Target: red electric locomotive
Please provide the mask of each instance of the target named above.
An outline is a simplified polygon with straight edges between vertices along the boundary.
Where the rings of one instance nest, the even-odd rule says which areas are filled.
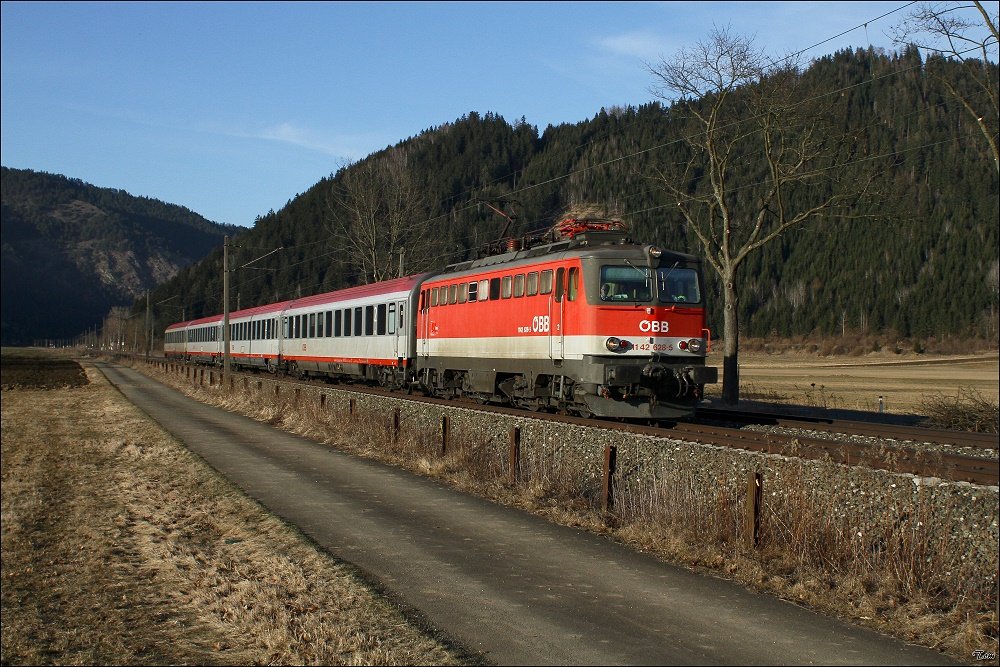
[[[620,222],[567,220],[557,226],[555,240],[537,244],[511,241],[508,252],[456,265],[422,282],[416,324],[416,382],[437,395],[467,395],[483,401],[502,402],[530,409],[558,409],[585,416],[642,419],[668,419],[690,414],[702,396],[704,384],[717,382],[717,369],[704,365],[710,337],[706,322],[699,258],[632,242]]]

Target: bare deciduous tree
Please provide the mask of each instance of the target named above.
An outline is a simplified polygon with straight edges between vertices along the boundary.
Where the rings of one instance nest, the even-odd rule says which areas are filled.
[[[339,177],[334,182],[327,225],[347,246],[349,262],[367,282],[376,282],[397,276],[400,270],[400,254],[405,258],[405,272],[411,273],[425,268],[430,232],[426,219],[425,198],[415,182],[408,165],[405,148],[394,148],[381,155],[344,167]]]
[[[998,123],[1000,119],[1000,95],[995,67],[990,66],[990,57],[996,65],[999,36],[997,11],[991,14],[980,0],[966,2],[924,3],[908,14],[905,20],[895,28],[893,38],[897,44],[904,44],[935,54],[961,62],[975,84],[976,92],[960,91],[948,77],[942,75],[932,62],[928,63],[927,71],[937,78],[977,124],[990,150],[998,174],[1000,174],[1000,154],[998,150]]]
[[[721,281],[724,311],[723,336],[724,348],[723,401],[735,404],[739,398],[739,369],[738,275],[747,257],[791,228],[822,217],[852,215],[852,205],[870,189],[872,181],[840,183],[838,166],[856,160],[854,141],[841,141],[824,127],[828,112],[820,98],[804,92],[799,70],[786,62],[774,64],[749,39],[716,27],[708,38],[646,69],[656,78],[652,94],[672,104],[670,114],[688,117],[692,127],[685,139],[689,157],[679,164],[666,165],[657,171],[658,179],[673,198],[687,228],[701,242],[707,261]]]

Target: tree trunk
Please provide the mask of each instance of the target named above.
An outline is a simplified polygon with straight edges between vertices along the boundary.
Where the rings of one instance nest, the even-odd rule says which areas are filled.
[[[724,301],[724,329],[723,333],[724,343],[722,402],[728,405],[736,405],[739,400],[739,377],[738,356],[739,344],[737,298],[733,276],[724,279],[723,297]]]

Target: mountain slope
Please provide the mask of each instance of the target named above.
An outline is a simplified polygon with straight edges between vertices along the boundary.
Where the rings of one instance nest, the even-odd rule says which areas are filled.
[[[4,167],[0,173],[0,227],[2,239],[2,344],[23,346],[39,338],[71,338],[102,320],[112,306],[131,306],[135,299],[176,275],[182,267],[192,264],[220,245],[225,234],[234,235],[236,228],[215,224],[182,207],[131,195],[121,190],[100,188],[63,176]]]

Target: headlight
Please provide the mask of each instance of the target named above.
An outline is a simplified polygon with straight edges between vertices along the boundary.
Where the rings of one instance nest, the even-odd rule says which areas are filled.
[[[658,258],[662,255],[662,251],[659,247],[655,246],[650,246],[648,250],[650,257],[654,258]]]
[[[606,341],[606,346],[609,351],[616,352],[622,349],[622,342],[619,338],[615,337],[609,337]]]
[[[688,348],[690,352],[698,354],[703,352],[705,348],[705,342],[701,339],[690,339],[688,342]]]

